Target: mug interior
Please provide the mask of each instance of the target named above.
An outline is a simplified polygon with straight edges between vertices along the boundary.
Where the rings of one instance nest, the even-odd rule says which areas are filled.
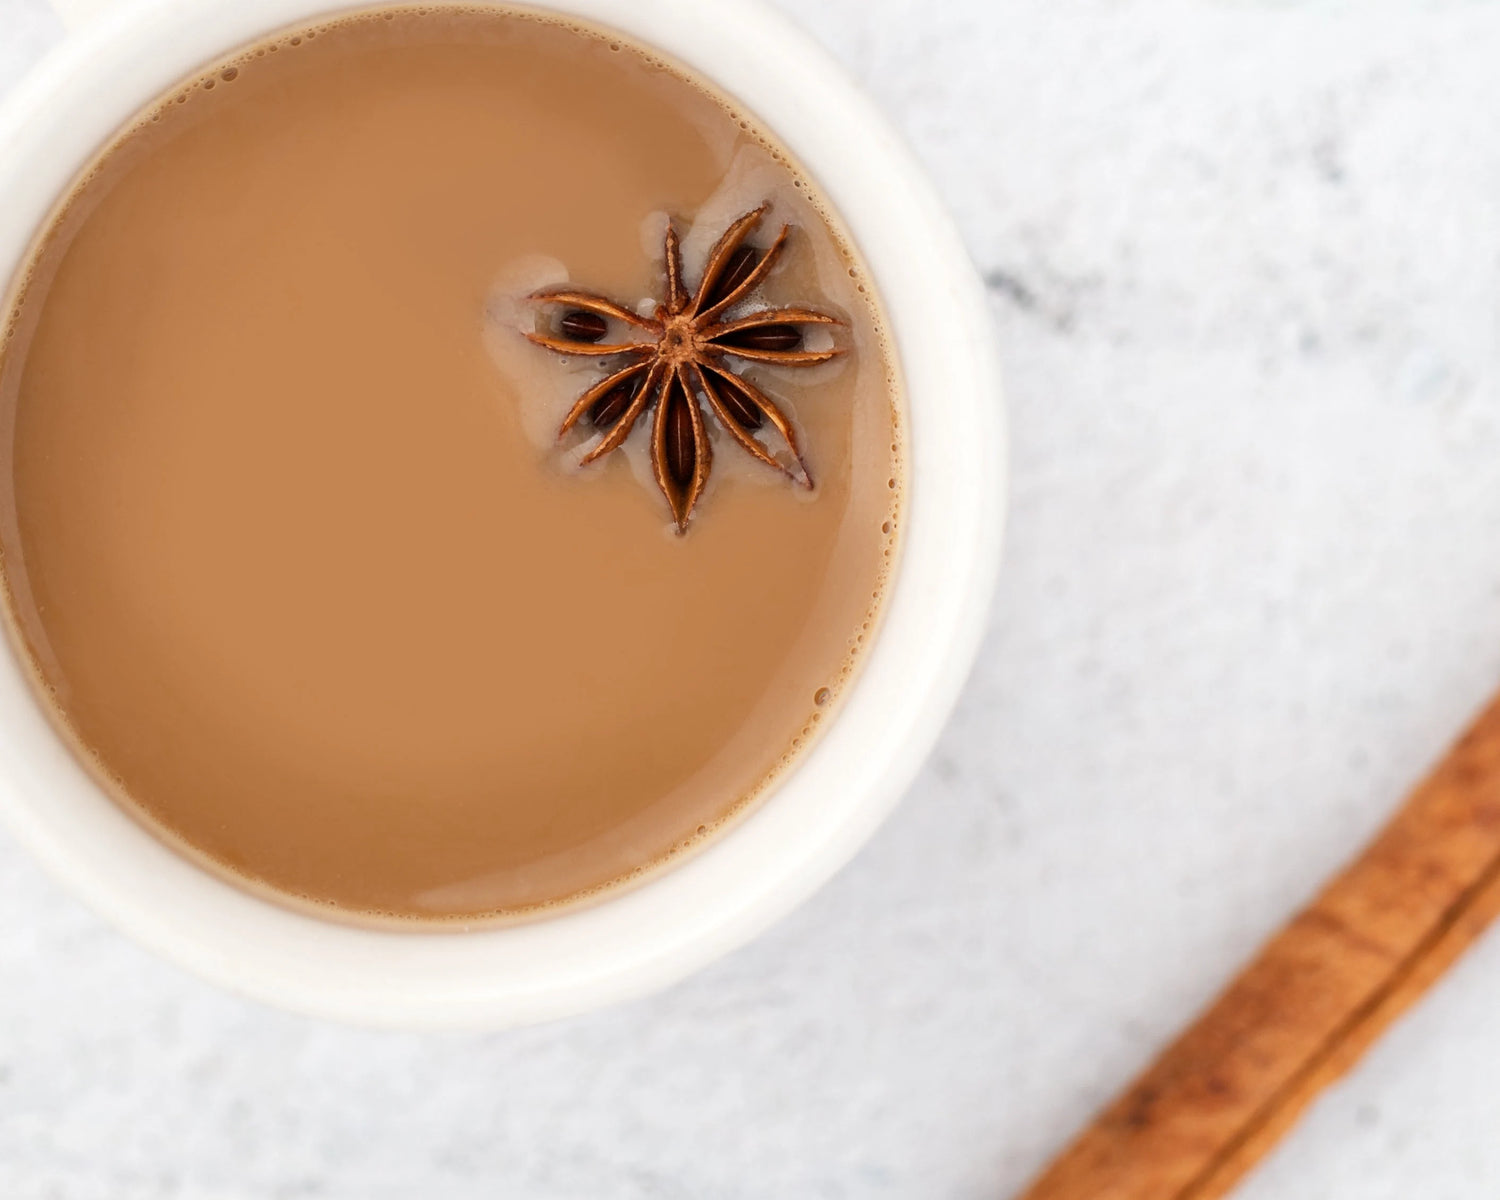
[[[515,925],[462,931],[363,929],[280,907],[210,874],[168,848],[98,789],[35,704],[25,669],[8,648],[0,665],[0,811],[41,860],[98,911],[156,951],[227,987],[286,1007],[360,1023],[409,1026],[495,1026],[553,1017],[650,990],[679,977],[752,936],[806,896],[853,854],[904,791],[933,743],[957,695],[982,632],[999,551],[1005,450],[997,378],[984,293],[940,205],[904,148],[841,71],[787,22],[749,0],[720,0],[710,22],[690,0],[556,0],[545,8],[619,32],[658,49],[712,82],[776,133],[830,202],[866,263],[883,304],[904,380],[909,442],[904,542],[878,634],[839,713],[786,777],[720,838],[645,882],[596,903]],[[137,110],[201,66],[284,27],[374,6],[323,1],[169,0],[119,9],[66,45],[11,97],[0,118],[0,278],[9,279],[78,172]]]

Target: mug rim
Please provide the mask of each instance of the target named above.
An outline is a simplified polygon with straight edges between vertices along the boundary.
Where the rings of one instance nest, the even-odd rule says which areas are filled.
[[[918,163],[852,80],[800,29],[756,0],[719,0],[709,20],[693,0],[536,0],[496,7],[530,9],[607,27],[668,55],[752,113],[795,155],[851,236],[877,289],[904,384],[907,448],[903,541],[876,637],[829,726],[743,817],[692,855],[598,901],[519,923],[470,929],[373,929],[313,916],[257,896],[192,863],[138,823],[100,789],[50,726],[10,645],[0,657],[0,817],[54,876],[114,925],[170,960],[230,990],[304,1013],[376,1026],[497,1028],[579,1012],[664,987],[747,941],[808,897],[858,850],[906,791],[941,731],[969,671],[987,620],[1001,548],[1006,440],[994,342],[984,290],[944,209]],[[135,112],[195,70],[283,28],[384,5],[363,0],[158,0],[123,5],[64,42],[0,106],[0,277],[12,280],[34,237],[80,171]]]

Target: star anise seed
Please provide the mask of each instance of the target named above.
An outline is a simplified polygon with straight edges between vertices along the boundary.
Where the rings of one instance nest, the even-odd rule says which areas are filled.
[[[734,292],[756,266],[759,255],[753,247],[743,244],[727,259],[722,273],[715,287],[711,302],[716,302],[724,296]]]
[[[810,308],[756,308],[731,319],[726,315],[749,299],[771,271],[785,247],[791,226],[785,226],[764,253],[746,243],[770,207],[765,204],[734,221],[711,249],[695,294],[685,288],[678,235],[669,221],[666,233],[663,296],[649,318],[605,297],[563,286],[535,293],[533,300],[569,307],[557,327],[564,337],[526,333],[533,343],[564,354],[618,358],[624,361],[579,396],[559,428],[562,438],[585,416],[604,433],[580,460],[589,464],[621,446],[646,410],[655,407],[651,436],[651,459],[657,484],[669,505],[679,533],[684,532],[709,476],[712,454],[703,405],[734,442],[753,457],[809,488],[813,485],[789,418],[732,360],[800,368],[829,361],[843,352],[837,345],[811,351],[804,346],[803,326],[842,326],[838,319]],[[790,465],[752,433],[769,424],[790,457]],[[611,318],[639,335],[639,340],[604,342]]]
[[[768,350],[788,350],[798,348],[802,343],[802,335],[796,327],[789,325],[773,325],[760,328],[746,330],[725,339],[727,344],[735,347]]]
[[[607,322],[603,317],[593,312],[576,309],[565,314],[559,322],[560,332],[570,340],[587,343],[597,343],[604,337],[608,330]]]
[[[692,479],[696,457],[693,424],[688,410],[689,402],[679,387],[671,387],[665,402],[668,406],[666,452],[668,470],[673,480],[680,486],[686,486]]]
[[[758,430],[764,423],[764,418],[758,409],[737,393],[720,389],[716,394],[718,402],[740,428],[748,430]]]
[[[606,428],[616,423],[626,412],[635,393],[639,380],[631,380],[616,386],[599,398],[590,409],[589,416],[590,423],[597,428]]]

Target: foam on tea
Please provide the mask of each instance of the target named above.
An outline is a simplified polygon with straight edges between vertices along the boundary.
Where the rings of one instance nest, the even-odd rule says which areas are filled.
[[[285,35],[216,65],[162,99],[104,153],[55,218],[15,291],[0,361],[0,532],[11,634],[59,728],[110,792],[157,833],[210,868],[273,896],[368,918],[472,919],[560,904],[643,875],[741,813],[827,722],[872,630],[894,550],[901,495],[899,399],[861,267],[809,183],[750,118],[647,52],[608,34],[505,11],[431,8],[370,13]],[[746,277],[790,228],[773,264],[719,317],[720,326],[777,308],[784,317],[732,328],[691,362],[665,354],[678,390],[642,399],[628,438],[584,465],[623,413],[587,410],[558,438],[579,398],[670,332],[673,288],[696,290],[726,229],[764,204],[734,267]]]

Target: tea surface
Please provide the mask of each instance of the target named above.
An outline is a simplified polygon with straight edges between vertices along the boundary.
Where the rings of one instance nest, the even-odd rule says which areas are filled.
[[[861,272],[809,186],[745,117],[627,42],[514,14],[430,10],[358,17],[259,45],[180,87],[103,155],[40,245],[0,361],[0,534],[13,635],[62,729],[101,780],[151,828],[210,867],[293,902],[393,918],[474,918],[564,902],[658,865],[738,812],[824,723],[872,628],[892,551],[900,495],[898,398]],[[648,463],[648,419],[618,454],[579,468],[588,428],[558,444],[556,430],[574,397],[606,368],[532,346],[533,288],[565,281],[636,304],[661,297],[661,240],[669,215],[683,234],[689,284],[728,222],[769,199],[760,247],[787,221],[794,233],[757,303],[810,305],[842,318],[840,359],[809,370],[740,364],[793,417],[816,488],[805,492],[714,431],[714,472],[686,534],[677,534]]]

